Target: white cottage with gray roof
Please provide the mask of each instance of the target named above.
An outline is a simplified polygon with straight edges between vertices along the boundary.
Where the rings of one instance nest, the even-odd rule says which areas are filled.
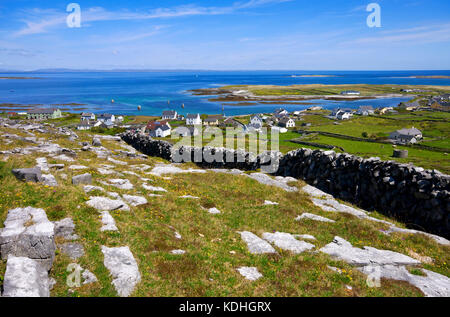
[[[417,143],[419,141],[423,138],[422,132],[416,128],[412,127],[411,129],[403,129],[392,132],[389,136],[389,139],[398,143],[411,144]]]

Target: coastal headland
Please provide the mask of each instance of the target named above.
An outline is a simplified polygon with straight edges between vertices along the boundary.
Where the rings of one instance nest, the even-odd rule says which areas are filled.
[[[371,85],[367,84],[337,85],[310,84],[308,85],[292,85],[288,86],[266,85],[238,85],[210,88],[190,90],[189,92],[195,95],[202,96],[211,96],[210,101],[217,102],[232,102],[253,101],[257,102],[266,101],[274,101],[278,102],[285,101],[296,101],[315,100],[319,99],[341,101],[349,101],[369,99],[412,97],[422,94],[416,90],[423,90],[427,95],[446,93],[450,92],[450,87],[446,86],[422,85]],[[355,91],[359,93],[352,95],[343,94],[346,91]],[[408,92],[408,90],[415,90],[414,92]]]

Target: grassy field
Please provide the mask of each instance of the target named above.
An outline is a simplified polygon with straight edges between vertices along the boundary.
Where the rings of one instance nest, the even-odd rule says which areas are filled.
[[[241,90],[245,89],[258,96],[262,96],[305,95],[338,95],[345,90],[356,90],[361,92],[361,96],[368,96],[388,94],[396,94],[413,95],[415,94],[402,92],[402,89],[412,88],[429,90],[428,95],[443,93],[450,91],[450,87],[446,86],[427,86],[391,85],[370,85],[362,84],[340,85],[309,84],[311,85],[295,85],[287,86],[265,85],[244,85],[226,86],[219,88],[225,91],[234,90]]]
[[[144,160],[123,159],[128,165],[117,165],[113,170],[120,172],[133,170],[144,177],[153,178],[151,184],[168,190],[163,197],[149,197],[150,192],[141,187],[142,181],[133,175],[125,175],[136,187],[132,190],[122,190],[112,187],[104,187],[117,193],[146,196],[149,202],[145,205],[132,208],[130,212],[112,212],[120,233],[101,232],[99,213],[85,204],[88,198],[81,186],[72,186],[70,180],[74,172],[66,168],[54,174],[60,186],[54,188],[15,180],[10,169],[34,166],[37,154],[23,156],[12,156],[5,162],[0,162],[0,227],[6,217],[7,211],[13,208],[30,206],[44,208],[51,221],[72,217],[86,254],[76,262],[58,251],[50,275],[57,281],[51,296],[116,296],[109,273],[104,266],[101,246],[129,246],[137,261],[142,278],[132,295],[137,296],[390,296],[422,296],[419,290],[403,282],[383,280],[381,288],[369,288],[366,283],[366,277],[353,267],[320,253],[307,252],[297,255],[277,249],[278,255],[251,255],[236,231],[248,230],[258,234],[277,231],[299,234],[310,234],[316,237],[315,250],[331,242],[334,236],[340,236],[358,247],[369,246],[396,251],[407,254],[411,251],[434,259],[433,264],[423,264],[425,268],[450,276],[450,249],[439,245],[424,236],[396,234],[387,237],[378,230],[386,228],[384,224],[362,220],[346,214],[326,213],[314,205],[303,192],[286,192],[276,187],[265,186],[247,177],[212,173],[171,175],[171,180],[145,174],[132,169],[132,165],[145,163],[151,166],[164,161],[156,158]],[[98,282],[70,290],[65,282],[69,272],[65,269],[73,261],[97,275]],[[87,172],[92,173],[95,182],[109,178],[98,173],[95,168],[106,162],[90,152],[79,152],[76,164],[90,166]],[[235,269],[241,266],[255,266],[265,276],[256,282],[245,281]],[[337,223],[324,223],[311,221],[297,222],[293,218],[304,212],[310,212],[333,219]],[[70,141],[65,137],[36,133],[37,137],[45,137],[67,148],[79,148],[79,143]],[[119,142],[103,140],[103,145],[112,150],[121,149]],[[82,131],[79,141],[92,141],[92,134]],[[218,215],[210,214],[202,208],[217,207],[222,213]],[[169,250],[182,249],[188,252],[183,255],[171,255]],[[277,201],[280,206],[263,206],[264,200]],[[187,194],[200,197],[199,200],[182,199],[178,197]],[[0,262],[0,277],[4,275],[5,261]],[[342,268],[342,274],[330,270],[327,266]],[[182,240],[175,239],[174,231],[181,233]],[[301,181],[290,184],[300,187],[304,185]],[[50,157],[48,163],[62,163]],[[388,219],[374,211],[374,217]],[[0,150],[8,148],[0,142]],[[68,174],[65,180],[62,173]]]

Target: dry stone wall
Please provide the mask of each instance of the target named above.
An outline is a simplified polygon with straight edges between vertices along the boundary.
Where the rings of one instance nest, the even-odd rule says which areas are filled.
[[[376,210],[393,217],[414,228],[450,238],[450,176],[435,170],[428,170],[408,164],[402,164],[392,161],[382,161],[376,158],[366,159],[351,155],[319,150],[299,149],[288,153],[284,156],[277,152],[267,153],[256,157],[249,153],[219,148],[205,148],[184,147],[174,150],[169,142],[156,140],[142,134],[124,133],[121,138],[136,149],[147,155],[160,157],[173,162],[185,162],[192,161],[205,168],[236,168],[244,170],[256,170],[260,168],[264,171],[275,175],[288,176],[303,180],[336,197],[355,204],[366,210]],[[211,162],[211,157],[219,158]],[[228,160],[229,156],[236,159]]]

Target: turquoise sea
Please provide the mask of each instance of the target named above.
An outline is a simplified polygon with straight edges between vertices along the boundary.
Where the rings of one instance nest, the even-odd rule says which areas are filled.
[[[450,71],[282,71],[159,71],[137,72],[109,72],[42,72],[0,73],[0,77],[39,77],[39,79],[0,79],[0,104],[10,103],[17,104],[38,104],[47,105],[76,103],[87,104],[81,107],[96,113],[104,112],[123,114],[160,115],[163,110],[174,109],[183,114],[194,113],[218,114],[222,112],[222,103],[208,101],[209,96],[194,96],[186,91],[192,89],[205,88],[236,84],[261,84],[282,85],[319,83],[324,84],[387,84],[450,85],[450,79],[429,79],[407,78],[411,76],[450,75]],[[233,115],[269,112],[281,107],[291,110],[300,110],[310,107],[310,105],[274,105],[260,104],[253,106],[242,106],[228,104],[224,106],[225,115]],[[357,108],[361,105],[384,106],[394,106],[409,99],[401,98],[368,100],[348,102],[339,102],[319,100],[310,101],[329,109],[339,107]],[[312,77],[296,77],[291,75],[322,75],[337,76],[324,78]],[[141,105],[141,112],[136,108]],[[180,108],[183,103],[185,108]],[[75,109],[71,111],[81,112]],[[112,98],[115,102],[111,103]]]

